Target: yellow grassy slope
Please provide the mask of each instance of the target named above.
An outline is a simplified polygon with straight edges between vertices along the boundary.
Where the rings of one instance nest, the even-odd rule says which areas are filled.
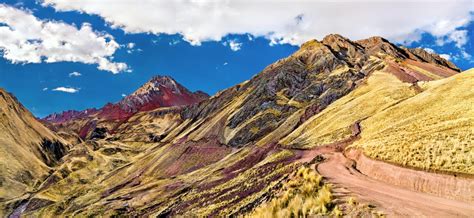
[[[348,138],[351,134],[350,126],[356,122],[379,112],[399,102],[416,94],[416,92],[411,84],[403,83],[394,76],[386,72],[376,71],[368,78],[366,83],[347,95],[336,101],[320,113],[312,117],[304,123],[289,135],[280,141],[281,144],[293,147],[305,148],[309,148],[331,143]]]
[[[474,174],[474,91],[471,86],[474,82],[474,71],[471,70],[449,78],[436,81],[420,83],[421,90],[411,84],[401,82],[394,76],[386,72],[378,71],[369,77],[366,83],[344,97],[335,102],[318,115],[314,116],[286,137],[279,142],[283,145],[304,148],[309,148],[339,141],[351,136],[350,126],[354,123],[362,120],[361,124],[362,130],[361,139],[355,142],[353,147],[362,148],[370,157],[407,166],[431,170],[458,172]]]
[[[361,139],[355,143],[352,147],[362,148],[366,154],[371,157],[408,166],[429,170],[436,170],[474,174],[474,90],[472,86],[474,82],[474,70],[472,69],[463,73],[441,80],[427,83],[422,86],[425,90],[421,93],[371,117],[361,123],[362,127]]]
[[[8,93],[0,88],[0,198],[6,200],[16,197],[31,189],[35,182],[41,180],[41,177],[46,175],[49,169],[44,162],[40,159],[41,155],[39,151],[39,145],[44,138],[53,141],[62,140],[36,120],[30,112],[29,112]]]

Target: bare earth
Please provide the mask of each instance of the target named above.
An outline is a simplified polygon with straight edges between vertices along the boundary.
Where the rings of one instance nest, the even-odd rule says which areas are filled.
[[[325,161],[317,165],[317,171],[331,183],[335,184],[335,189],[341,189],[346,190],[354,194],[360,199],[364,201],[369,202],[389,216],[432,217],[474,217],[474,205],[463,201],[452,200],[439,197],[425,193],[413,191],[379,181],[371,178],[359,172],[355,167],[354,161],[348,159],[340,152],[324,153]]]

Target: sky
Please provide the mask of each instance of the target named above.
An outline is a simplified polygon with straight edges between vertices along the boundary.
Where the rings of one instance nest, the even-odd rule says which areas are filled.
[[[464,70],[474,67],[474,0],[414,0],[410,1],[380,0],[292,0],[228,0],[224,1],[190,0],[149,0],[145,1],[129,0],[83,0],[79,1],[61,0],[0,0],[0,87],[12,93],[36,116],[43,117],[52,113],[71,109],[80,110],[94,107],[98,108],[109,102],[115,102],[131,93],[155,75],[169,75],[192,91],[202,90],[210,95],[249,79],[270,64],[293,53],[305,41],[315,38],[321,40],[326,34],[337,33],[354,40],[375,36],[381,36],[396,44],[408,47],[420,47],[430,52],[434,52],[451,61]]]

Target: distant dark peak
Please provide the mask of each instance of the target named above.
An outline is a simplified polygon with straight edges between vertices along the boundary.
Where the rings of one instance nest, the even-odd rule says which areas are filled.
[[[71,119],[79,118],[83,118],[89,115],[97,112],[98,110],[94,108],[90,108],[92,109],[87,109],[82,111],[72,110],[62,111],[64,112],[58,113],[54,113],[43,118],[42,120],[54,123],[59,122],[64,122]]]

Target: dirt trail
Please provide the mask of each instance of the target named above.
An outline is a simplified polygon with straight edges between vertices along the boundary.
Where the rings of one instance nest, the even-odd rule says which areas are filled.
[[[360,199],[375,205],[386,214],[390,216],[431,217],[474,217],[474,205],[465,202],[447,199],[424,193],[409,190],[373,179],[361,173],[356,169],[353,161],[348,159],[340,152],[324,153],[325,161],[316,166],[318,172],[326,178],[329,182],[334,184],[336,189],[346,189]]]
[[[310,150],[304,150],[292,149],[300,157],[298,162],[310,162],[318,155],[322,155],[326,158],[322,163],[310,165],[314,168],[331,183],[335,185],[333,189],[335,196],[341,196],[341,200],[346,197],[353,196],[364,202],[374,205],[388,216],[419,217],[474,217],[474,205],[464,201],[447,199],[430,194],[391,184],[370,177],[360,172],[357,168],[357,163],[353,160],[346,157],[343,152],[346,146],[350,145],[354,141],[358,139],[361,131],[359,121],[351,125],[352,135],[347,139],[323,146],[319,146]],[[424,185],[437,184],[437,179],[439,176],[432,175],[433,173],[423,172],[427,174],[423,178],[432,180]],[[470,194],[466,192],[466,196],[460,196],[469,199]],[[443,188],[433,186],[432,189]],[[443,187],[448,189],[453,187]],[[439,190],[441,194],[443,190]]]

